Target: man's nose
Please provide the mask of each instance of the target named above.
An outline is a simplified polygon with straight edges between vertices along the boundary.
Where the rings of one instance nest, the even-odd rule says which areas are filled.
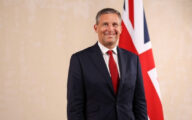
[[[108,30],[110,31],[114,29],[113,25],[108,25]]]

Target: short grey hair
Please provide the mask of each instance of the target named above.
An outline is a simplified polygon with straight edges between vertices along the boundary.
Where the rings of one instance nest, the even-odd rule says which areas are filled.
[[[96,24],[100,23],[99,22],[99,19],[101,15],[106,14],[110,14],[110,13],[118,15],[118,16],[121,22],[121,15],[119,11],[112,8],[105,8],[101,10],[97,13],[96,18]]]

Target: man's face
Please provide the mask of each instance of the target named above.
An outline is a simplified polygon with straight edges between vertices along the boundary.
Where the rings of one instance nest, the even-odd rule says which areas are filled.
[[[117,41],[119,38],[121,31],[121,21],[118,16],[119,15],[111,13],[109,14],[105,14],[101,15],[99,19],[98,24],[94,25],[94,28],[98,35],[99,41],[102,44],[106,47],[110,49],[111,49],[116,45]]]

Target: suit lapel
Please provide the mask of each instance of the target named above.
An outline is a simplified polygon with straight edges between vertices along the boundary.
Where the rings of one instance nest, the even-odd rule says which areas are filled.
[[[105,79],[108,84],[108,86],[114,96],[115,96],[114,92],[111,78],[109,73],[105,62],[101,51],[97,43],[93,46],[93,52],[91,53],[91,57],[93,62],[98,70],[103,75]]]
[[[126,75],[126,71],[127,57],[128,56],[124,55],[123,51],[119,48],[117,47],[118,56],[118,60],[120,72],[120,79],[119,83],[118,94],[117,94],[118,96],[122,88],[124,80],[124,76]]]

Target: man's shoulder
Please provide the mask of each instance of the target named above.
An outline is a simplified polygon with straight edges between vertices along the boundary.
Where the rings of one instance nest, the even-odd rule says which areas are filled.
[[[84,55],[82,56],[89,54],[95,50],[96,44],[91,46],[90,46],[81,50],[74,53],[73,55],[81,56]]]
[[[125,49],[121,48],[118,47],[119,51],[124,54],[129,56],[136,57],[138,56],[136,54]]]

